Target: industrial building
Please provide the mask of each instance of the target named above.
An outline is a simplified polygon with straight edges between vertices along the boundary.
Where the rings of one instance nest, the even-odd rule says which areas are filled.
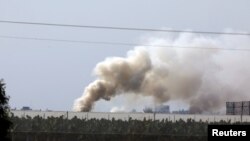
[[[155,107],[155,112],[158,113],[170,113],[170,109],[169,105],[160,105]]]
[[[169,105],[159,105],[155,107],[153,111],[153,108],[146,107],[143,109],[144,113],[168,113],[166,114],[170,113],[170,109]]]

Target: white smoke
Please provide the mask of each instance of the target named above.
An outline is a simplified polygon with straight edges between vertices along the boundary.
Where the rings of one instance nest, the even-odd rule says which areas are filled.
[[[123,106],[121,107],[114,107],[109,111],[112,112],[127,112],[127,109]]]
[[[146,47],[140,46],[129,52],[126,58],[114,57],[107,58],[106,60],[97,64],[94,70],[97,79],[86,87],[82,96],[75,101],[74,106],[74,111],[91,111],[96,101],[102,99],[109,100],[115,96],[130,93],[137,95],[149,97],[153,97],[154,101],[158,103],[162,103],[173,100],[178,100],[188,104],[191,112],[194,113],[215,112],[221,110],[227,101],[233,101],[250,100],[250,96],[248,93],[250,78],[250,51],[222,50],[223,49],[250,48],[250,37],[225,36],[209,37],[196,36],[189,34],[181,34],[179,37],[151,38],[144,44],[149,44],[153,47]],[[170,45],[184,48],[168,47],[162,47]]]

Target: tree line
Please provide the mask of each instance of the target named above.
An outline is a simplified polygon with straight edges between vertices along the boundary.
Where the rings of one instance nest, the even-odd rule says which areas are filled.
[[[25,131],[28,132],[51,132],[74,133],[83,133],[90,134],[88,133],[107,134],[152,134],[177,135],[196,136],[207,135],[207,128],[208,124],[248,124],[246,123],[232,123],[229,119],[229,121],[212,122],[196,121],[192,119],[185,121],[181,119],[176,121],[171,121],[167,119],[159,120],[146,119],[142,120],[138,120],[130,118],[127,120],[114,119],[114,118],[110,120],[106,119],[82,119],[75,117],[71,119],[67,119],[63,116],[57,117],[52,117],[44,118],[40,116],[36,116],[32,118],[28,116],[20,118],[20,117],[13,116],[10,118],[13,123],[12,131],[15,132]]]
[[[22,117],[22,118],[13,116],[10,118],[13,123],[12,133],[14,140],[18,140],[37,139],[37,141],[44,140],[53,140],[57,141],[66,140],[121,140],[122,137],[125,140],[183,140],[206,140],[207,136],[207,128],[208,124],[249,124],[249,122],[238,123],[234,123],[230,121],[226,121],[212,122],[196,121],[192,119],[185,121],[181,119],[176,121],[171,121],[167,119],[159,120],[146,119],[142,120],[137,120],[131,118],[127,120],[105,119],[82,119],[75,117],[71,119],[68,119],[63,116],[59,117],[52,117],[44,118],[40,116],[36,116],[32,119],[30,116]]]

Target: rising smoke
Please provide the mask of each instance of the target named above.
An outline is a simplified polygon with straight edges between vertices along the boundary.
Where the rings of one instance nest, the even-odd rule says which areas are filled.
[[[101,99],[108,100],[118,95],[133,94],[153,98],[156,103],[164,103],[173,100],[179,100],[188,104],[191,112],[196,113],[215,112],[220,110],[224,106],[226,101],[250,100],[249,90],[250,74],[250,52],[246,51],[224,50],[210,48],[221,48],[226,49],[235,48],[249,48],[250,42],[250,37],[230,37],[226,36],[208,37],[195,36],[190,34],[182,34],[176,38],[171,37],[151,38],[146,41],[147,44],[153,45],[153,47],[147,47],[139,46],[128,52],[126,58],[114,57],[110,57],[96,65],[94,72],[97,77],[97,79],[86,87],[82,96],[75,101],[73,109],[76,111],[91,111],[95,103]],[[180,46],[184,48],[168,47],[162,47],[162,45]]]

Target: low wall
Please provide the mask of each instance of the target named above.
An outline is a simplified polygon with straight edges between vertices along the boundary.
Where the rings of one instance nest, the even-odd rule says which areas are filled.
[[[55,117],[59,117],[62,116],[66,118],[70,119],[76,116],[77,118],[84,119],[89,119],[93,118],[100,119],[109,119],[111,120],[112,118],[117,119],[124,120],[128,120],[129,118],[141,120],[146,119],[158,120],[167,119],[173,121],[175,121],[181,119],[183,120],[192,119],[196,121],[206,121],[211,122],[218,121],[222,120],[227,121],[231,120],[231,122],[236,122],[245,121],[250,122],[250,117],[249,115],[245,115],[241,117],[240,115],[203,115],[183,114],[163,114],[143,113],[120,113],[100,112],[82,112],[62,111],[35,111],[31,110],[29,111],[15,110],[10,111],[15,115],[13,116],[24,117],[28,116],[33,117],[38,116],[38,115],[44,118],[51,117],[51,116]]]

